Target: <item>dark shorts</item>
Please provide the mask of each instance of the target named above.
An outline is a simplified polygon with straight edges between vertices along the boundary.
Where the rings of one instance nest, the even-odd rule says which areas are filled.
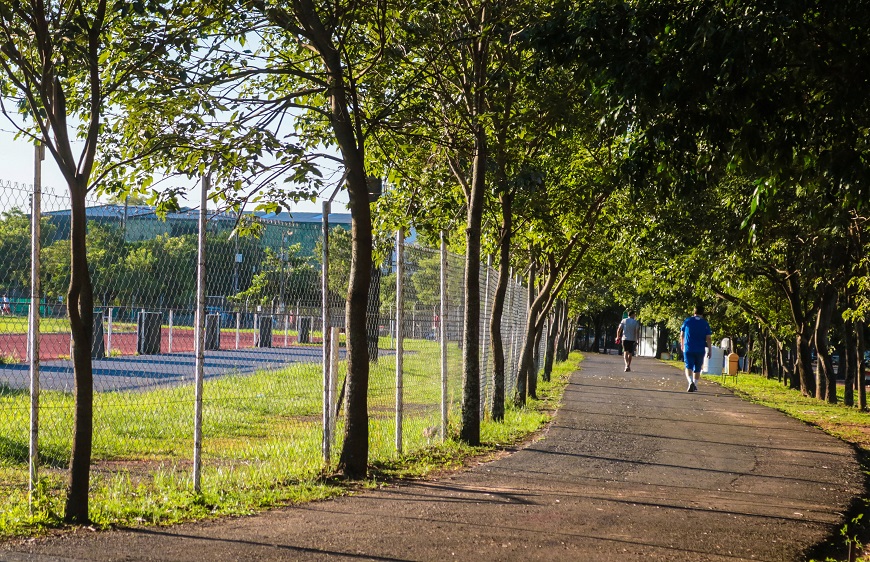
[[[630,353],[633,357],[636,353],[637,342],[629,340],[623,340],[622,344],[623,346],[623,352]]]
[[[701,352],[684,352],[684,362],[686,369],[691,370],[695,373],[699,373],[701,372],[706,354],[706,350]]]

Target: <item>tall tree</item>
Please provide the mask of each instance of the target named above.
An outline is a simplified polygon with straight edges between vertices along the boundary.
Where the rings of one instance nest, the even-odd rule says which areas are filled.
[[[395,15],[387,1],[365,4],[350,1],[337,3],[299,0],[287,5],[265,0],[244,0],[242,5],[263,15],[275,31],[266,36],[280,47],[273,52],[274,73],[291,77],[280,92],[281,102],[267,105],[273,116],[276,109],[282,112],[288,107],[298,107],[327,124],[331,137],[320,136],[320,140],[337,146],[344,170],[352,220],[351,233],[352,249],[346,323],[348,335],[347,417],[339,467],[348,478],[364,478],[367,473],[368,449],[368,405],[369,353],[367,335],[367,320],[372,267],[372,223],[369,196],[366,143],[370,123],[364,84],[375,71],[389,42],[387,22]]]
[[[644,3],[624,2],[577,5],[558,13],[562,21],[549,27],[561,39],[551,51],[555,60],[568,61],[596,84],[596,91],[613,109],[613,115],[630,113],[633,126],[631,169],[636,189],[668,193],[697,191],[718,182],[726,173],[739,173],[753,183],[750,198],[740,211],[745,228],[753,225],[750,216],[769,205],[778,214],[784,193],[819,202],[836,217],[859,213],[867,204],[866,186],[870,175],[863,132],[870,116],[870,103],[864,94],[870,81],[867,75],[850,71],[870,63],[870,50],[862,39],[870,22],[870,6],[858,1],[834,3],[812,0],[793,2],[724,2],[712,0],[692,4],[663,0]],[[796,256],[789,265],[792,273],[781,275],[776,285],[783,287],[797,331],[798,362],[802,391],[812,394],[816,388],[809,369],[809,346],[820,299],[811,269]],[[808,222],[818,225],[812,206],[806,208]]]
[[[443,5],[437,12],[426,6],[408,13],[405,30],[409,54],[400,86],[414,89],[415,95],[405,104],[404,127],[406,134],[425,139],[436,157],[452,174],[452,182],[460,186],[465,202],[465,264],[464,281],[465,293],[462,343],[463,365],[463,389],[460,440],[475,445],[480,443],[480,299],[481,237],[491,139],[488,89],[492,84],[492,60],[497,25],[504,22],[511,3],[500,0],[473,0],[465,2]],[[412,114],[419,119],[412,122]]]
[[[193,176],[208,169],[219,174],[219,189],[211,197],[237,209],[250,202],[266,212],[288,207],[294,201],[313,198],[326,182],[321,179],[325,168],[339,167],[334,187],[347,189],[352,220],[349,286],[346,290],[348,342],[347,420],[339,468],[349,478],[365,477],[368,457],[368,419],[367,404],[369,361],[366,328],[372,260],[372,232],[368,177],[380,175],[380,169],[367,159],[367,139],[379,115],[379,105],[386,96],[382,67],[385,53],[390,50],[391,21],[398,19],[393,4],[385,1],[365,4],[353,1],[327,2],[300,0],[288,4],[269,0],[241,0],[223,5],[221,24],[170,74],[168,81],[152,80],[126,106],[143,107],[143,97],[162,109],[157,116],[142,110],[125,116],[119,145],[150,146],[149,137],[163,139],[178,149],[153,151],[154,157],[132,173],[146,177],[156,169]],[[199,8],[208,13],[210,4]]]
[[[71,523],[88,523],[88,495],[93,425],[93,384],[91,358],[93,291],[87,263],[85,202],[102,176],[92,177],[103,127],[102,117],[115,98],[141,76],[154,71],[153,64],[158,54],[185,43],[193,36],[189,28],[171,32],[161,24],[168,13],[185,14],[185,3],[153,0],[132,4],[118,0],[96,0],[89,2],[0,2],[0,64],[4,79],[0,81],[0,110],[24,136],[44,145],[57,165],[67,184],[71,205],[70,278],[67,300],[73,344],[72,354],[75,374],[75,411],[69,485],[64,518]]]

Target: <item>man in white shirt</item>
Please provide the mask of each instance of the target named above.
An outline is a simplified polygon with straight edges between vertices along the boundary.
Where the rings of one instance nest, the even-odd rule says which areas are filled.
[[[640,323],[635,319],[636,311],[630,310],[627,317],[622,320],[617,330],[616,339],[616,344],[622,342],[625,367],[624,372],[630,372],[632,359],[636,351],[640,333]]]

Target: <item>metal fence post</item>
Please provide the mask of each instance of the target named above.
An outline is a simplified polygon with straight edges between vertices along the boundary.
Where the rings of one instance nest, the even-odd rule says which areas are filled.
[[[40,289],[39,282],[40,260],[41,178],[41,163],[44,158],[44,146],[38,142],[35,146],[34,165],[34,183],[32,195],[31,226],[31,289],[29,314],[28,341],[30,380],[30,427],[29,450],[29,506],[31,511],[35,500],[34,495],[38,481],[39,401],[40,388],[39,371],[39,303]]]
[[[481,390],[480,401],[480,419],[484,419],[489,391],[487,371],[488,367],[488,344],[489,328],[487,320],[487,311],[489,308],[489,301],[490,291],[489,291],[491,272],[492,257],[490,254],[487,258],[486,272],[484,288],[484,304],[481,316],[481,320],[483,324],[481,342],[481,357],[480,386]]]
[[[395,429],[396,433],[395,440],[396,449],[397,453],[402,453],[403,423],[403,348],[404,300],[403,287],[404,265],[404,242],[403,229],[399,228],[396,234],[396,321],[397,328],[396,349],[396,396]]]
[[[513,269],[511,266],[509,274],[506,299],[508,303],[506,317],[508,321],[508,335],[507,358],[505,377],[509,379],[512,375],[513,347],[514,313],[514,304]]]
[[[337,326],[330,328],[331,333],[330,338],[330,348],[331,355],[328,388],[328,398],[329,406],[328,410],[329,420],[329,435],[330,445],[334,438],[336,425],[337,411],[337,377],[339,354],[340,330]]]
[[[322,302],[322,325],[323,399],[323,426],[322,449],[324,464],[329,467],[331,459],[331,438],[332,432],[331,425],[332,421],[330,398],[330,348],[329,344],[330,328],[328,288],[329,260],[329,235],[328,216],[330,212],[331,201],[324,201],[322,207],[322,278],[321,282]],[[298,332],[298,305],[297,301],[297,314],[296,319]]]
[[[442,230],[440,236],[440,346],[441,380],[441,431],[440,431],[442,442],[446,440],[447,436],[448,418],[448,376],[447,353],[447,317],[448,311],[447,304],[447,254],[445,234]]]
[[[172,308],[169,311],[169,323],[168,346],[168,353],[172,353],[173,343],[174,314]]]
[[[201,492],[202,414],[204,361],[205,286],[205,267],[206,215],[207,193],[210,188],[210,175],[205,175],[202,179],[200,209],[198,231],[198,254],[195,339],[196,358],[195,363],[195,403],[194,436],[194,451],[193,468],[194,492]]]
[[[508,379],[506,382],[506,395],[509,389],[513,392],[516,374],[515,369],[515,351],[517,315],[516,314],[516,291],[517,293],[516,281],[514,277],[513,269],[511,267],[509,284],[508,285],[510,293],[510,304],[509,308],[510,312],[510,332],[508,368],[506,374]]]
[[[112,344],[113,322],[113,307],[109,307],[108,310],[107,331],[106,340],[106,352],[107,356],[111,356],[112,352]]]

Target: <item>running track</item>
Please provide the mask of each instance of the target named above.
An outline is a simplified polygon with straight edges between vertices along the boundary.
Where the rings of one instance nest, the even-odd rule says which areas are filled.
[[[194,335],[193,330],[176,330],[173,334],[171,352],[169,353],[169,329],[163,328],[162,333],[161,355],[136,355],[136,333],[113,333],[110,347],[122,354],[93,360],[94,391],[148,390],[157,387],[178,385],[193,380],[195,372]],[[205,352],[204,378],[210,378],[230,374],[248,374],[260,369],[278,369],[292,363],[321,361],[322,347],[295,345],[297,337],[288,335],[286,348],[283,332],[273,332],[273,348],[254,348],[253,333],[240,333],[236,349],[236,330],[223,330],[221,334],[221,350],[210,350]],[[66,334],[42,334],[40,338],[40,388],[47,390],[72,391],[74,387],[74,373],[69,357],[70,336]],[[26,362],[26,334],[1,334],[0,339],[0,353],[6,357],[17,357],[19,361],[0,363],[0,387],[24,390],[30,385],[29,366]]]
[[[63,333],[49,333],[40,335],[40,360],[46,361],[70,358],[70,335]],[[170,332],[168,328],[161,328],[161,351],[165,353],[194,352],[194,330],[186,329],[173,329],[170,343]],[[0,356],[8,361],[25,363],[27,359],[27,334],[0,334]],[[125,356],[137,355],[137,334],[133,332],[117,332],[112,334],[110,343],[108,335],[104,336],[107,354],[113,353]],[[223,329],[221,333],[220,348],[226,350],[254,348],[254,332],[238,332],[238,346],[236,331],[232,329]],[[289,335],[285,338],[282,330],[275,330],[273,334],[272,343],[274,347],[284,347],[296,344],[296,335]],[[312,343],[319,343],[320,338],[312,338]]]

